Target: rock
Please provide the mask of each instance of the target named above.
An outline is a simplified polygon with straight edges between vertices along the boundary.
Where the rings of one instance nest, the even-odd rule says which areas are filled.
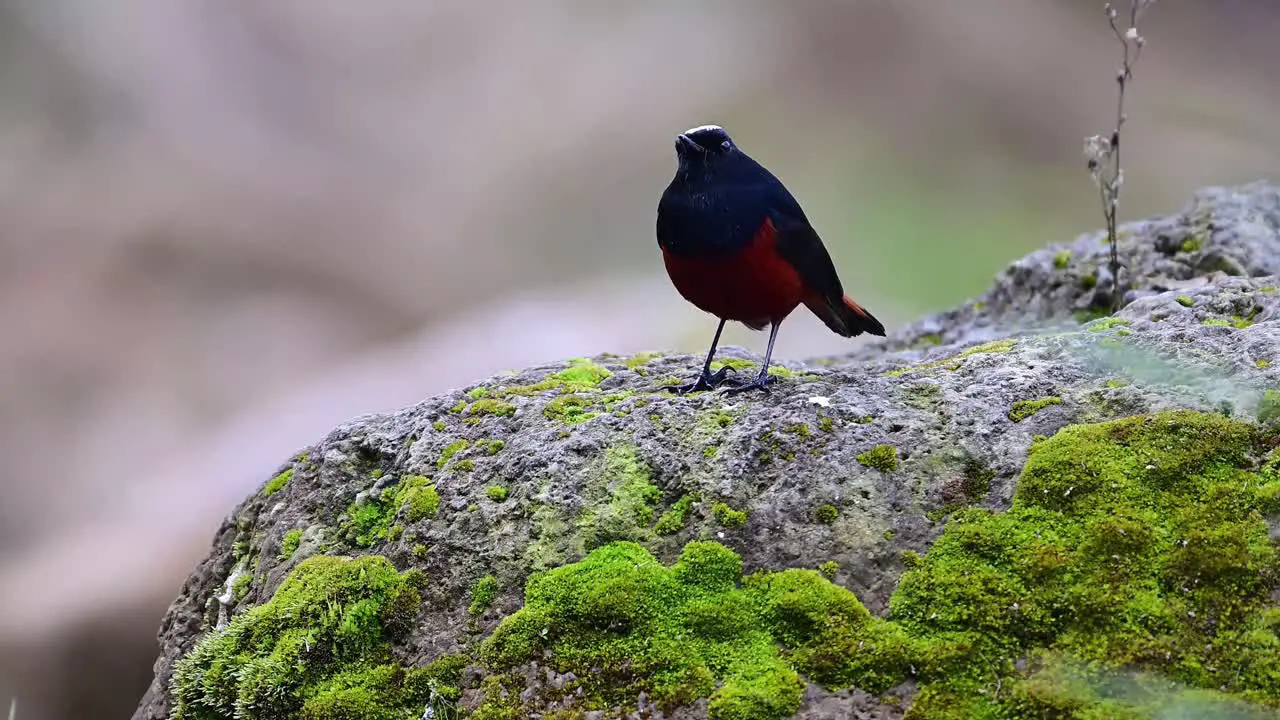
[[[1017,261],[980,300],[896,331],[880,345],[811,365],[789,364],[769,395],[675,397],[661,389],[694,374],[701,359],[689,356],[594,357],[500,376],[391,414],[356,418],[293,458],[225,520],[212,549],[164,618],[155,678],[134,719],[167,719],[180,698],[187,718],[269,717],[271,712],[318,717],[443,717],[461,707],[483,718],[641,716],[676,718],[888,718],[999,710],[1010,717],[1129,707],[1141,717],[1180,703],[1210,703],[1219,714],[1234,701],[1280,705],[1280,610],[1277,599],[1280,478],[1269,461],[1275,417],[1280,303],[1280,191],[1269,185],[1203,191],[1183,214],[1126,226],[1124,248],[1133,299],[1116,316],[1097,318],[1099,287],[1085,282],[1106,256],[1097,234]],[[731,347],[720,356],[746,374],[758,360]],[[219,621],[219,594],[229,598],[230,626],[200,638]],[[1228,277],[1228,267],[1260,277]]]

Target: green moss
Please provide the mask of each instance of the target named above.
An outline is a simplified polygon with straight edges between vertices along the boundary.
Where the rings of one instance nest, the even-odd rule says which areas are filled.
[[[613,374],[603,366],[586,359],[572,359],[568,368],[549,375],[539,382],[528,385],[520,385],[505,387],[495,394],[499,396],[510,395],[529,396],[556,389],[564,393],[592,392],[606,379]]]
[[[829,580],[833,580],[838,572],[839,570],[839,563],[833,560],[829,560],[819,565],[818,570],[821,575]]]
[[[797,423],[784,429],[790,433],[802,438],[807,438],[811,436],[811,429],[807,423]]]
[[[476,448],[487,455],[495,455],[505,448],[505,441],[494,439],[485,440],[483,439],[476,442]]]
[[[481,657],[494,670],[513,668],[548,652],[551,665],[577,674],[589,706],[632,706],[641,691],[664,710],[709,697],[708,716],[711,720],[780,720],[797,712],[805,686],[792,664],[807,668],[821,663],[810,654],[798,659],[808,649],[803,636],[815,621],[821,627],[849,622],[865,623],[869,615],[850,593],[829,583],[813,570],[792,570],[742,579],[742,558],[718,543],[690,542],[672,567],[663,566],[638,544],[619,542],[595,550],[581,562],[534,576],[525,587],[525,608],[504,620],[481,648]]]
[[[748,516],[746,511],[741,511],[733,509],[723,502],[718,502],[713,504],[712,511],[713,516],[723,527],[738,527],[744,525]]]
[[[249,572],[243,572],[237,576],[232,584],[232,597],[237,603],[246,596],[252,585],[253,577],[253,573]]]
[[[1197,236],[1190,236],[1183,241],[1180,248],[1182,252],[1190,253],[1199,251],[1202,247],[1203,242],[1201,238]]]
[[[503,417],[510,416],[514,414],[516,410],[515,404],[490,398],[488,399],[481,399],[474,402],[467,409],[466,414],[471,416],[482,415],[491,415]]]
[[[794,377],[795,373],[789,369],[784,367],[775,365],[770,367],[767,374],[769,375],[781,378],[789,378]]]
[[[890,603],[891,617],[913,637],[920,688],[909,717],[1062,717],[1152,717],[1164,697],[1104,698],[1100,693],[1108,671],[1150,671],[1184,684],[1259,702],[1280,704],[1280,627],[1266,625],[1270,591],[1280,574],[1276,551],[1259,510],[1266,489],[1280,484],[1269,472],[1254,475],[1254,458],[1266,441],[1255,429],[1213,414],[1174,412],[1068,428],[1032,447],[1010,510],[1001,514],[974,508],[958,512],[926,556],[906,571]],[[1053,676],[1056,658],[1081,671],[1093,682],[1082,687]],[[1023,671],[1015,661],[1035,657]]]
[[[478,400],[485,397],[488,393],[487,387],[479,386],[470,390],[466,393],[468,397],[472,398],[474,400]]]
[[[437,461],[436,465],[438,469],[443,469],[455,455],[469,447],[469,442],[464,439],[457,439],[441,450],[441,454]]]
[[[688,514],[696,500],[695,496],[687,494],[678,499],[667,512],[660,517],[654,527],[654,532],[661,537],[674,534],[685,526]]]
[[[882,373],[882,376],[893,377],[902,376],[909,372],[916,372],[942,368],[952,371],[959,369],[962,365],[964,359],[978,354],[1001,353],[1007,353],[1014,347],[1015,341],[1011,339],[1004,339],[971,347],[951,356],[914,366],[905,367]]]
[[[857,456],[857,461],[864,466],[884,472],[892,472],[896,470],[898,465],[897,452],[895,447],[888,445],[879,445]]]
[[[727,358],[719,360],[713,361],[711,367],[713,372],[722,367],[728,367],[739,372],[754,371],[758,371],[758,365],[750,360],[735,358]]]
[[[628,446],[615,446],[606,450],[598,476],[588,484],[586,510],[576,519],[585,549],[589,550],[615,540],[642,540],[647,538],[649,525],[653,522],[656,504],[661,498],[661,491],[652,483],[650,470],[638,457],[635,448]]]
[[[455,414],[461,413],[468,407],[468,402],[464,399],[460,400],[454,405],[449,409],[449,412]]]
[[[441,432],[445,431],[447,429],[447,425],[442,421],[436,421],[433,423],[433,427],[436,431]]]
[[[294,473],[294,468],[288,468],[271,478],[264,486],[262,492],[264,497],[270,497],[284,488],[290,481]]]
[[[1086,290],[1091,290],[1096,287],[1098,278],[1096,272],[1092,272],[1081,277],[1080,282],[1081,287]]]
[[[713,410],[699,412],[696,418],[695,425],[700,432],[712,434],[731,425],[737,417],[734,414],[722,407],[718,407]]]
[[[941,335],[937,333],[924,333],[913,341],[911,347],[915,349],[940,345],[942,341]]]
[[[1129,385],[1128,381],[1121,379],[1108,379],[1104,384],[1105,387],[1111,389],[1125,387]]]
[[[439,509],[440,499],[437,491],[428,478],[421,476],[404,476],[396,487],[384,489],[377,497],[366,496],[349,506],[346,512],[349,518],[341,528],[347,540],[359,547],[369,547],[382,540],[391,539],[394,521],[402,512],[406,521],[411,523],[434,517]]]
[[[476,616],[483,614],[497,597],[499,590],[499,583],[494,575],[486,575],[475,582],[471,589],[471,602],[468,609],[469,614]]]
[[[553,377],[569,386],[590,387],[595,387],[613,374],[606,367],[584,359],[576,359],[571,361],[570,367],[556,373]]]
[[[1118,317],[1111,316],[1100,319],[1088,324],[1087,329],[1092,332],[1099,332],[1117,327],[1127,326],[1131,323],[1127,319]]]
[[[1007,415],[1010,420],[1016,423],[1034,415],[1045,408],[1052,405],[1058,405],[1062,403],[1062,398],[1055,396],[1051,396],[1033,400],[1019,400],[1014,403]]]
[[[503,502],[508,496],[508,490],[505,486],[499,485],[491,485],[486,489],[486,494],[489,499],[495,502]]]
[[[1181,305],[1185,307],[1191,307],[1195,305],[1195,300],[1191,297],[1187,295],[1179,295],[1174,299]]]
[[[1069,264],[1072,257],[1072,251],[1065,249],[1057,252],[1054,257],[1053,264],[1056,269],[1065,269]]]
[[[819,421],[819,428],[821,431],[831,433],[834,429],[834,422],[832,418],[828,416],[822,416]]]
[[[1259,403],[1257,411],[1257,418],[1260,423],[1269,425],[1273,425],[1280,421],[1280,391],[1273,389],[1266,389]]]
[[[649,363],[653,360],[661,357],[661,353],[651,352],[641,352],[625,360],[623,364],[627,367],[633,370]]]
[[[296,551],[300,545],[301,539],[304,532],[300,529],[291,529],[285,533],[281,541],[280,556],[280,560],[288,560]]]
[[[576,394],[560,395],[551,401],[544,407],[544,416],[549,419],[559,421],[569,425],[583,423],[597,416],[599,412],[587,411],[593,403],[593,399]]]
[[[1265,369],[1269,367],[1271,363],[1269,360],[1263,358],[1259,358],[1254,360],[1255,367],[1261,369]]]
[[[474,461],[470,459],[463,459],[454,463],[453,469],[458,472],[471,472],[474,468]]]
[[[1215,326],[1230,327],[1236,329],[1244,329],[1253,325],[1253,320],[1236,314],[1229,319],[1215,318],[1208,318],[1201,321],[1201,324],[1207,326]]]
[[[415,622],[420,607],[419,573],[399,573],[384,557],[372,556],[353,559],[317,556],[299,563],[269,601],[235,617],[225,628],[205,635],[176,665],[172,680],[175,720],[263,720],[293,716],[305,720],[336,720],[355,717],[394,720],[417,716],[430,700],[432,687],[456,700],[462,667],[455,663],[405,671],[391,654],[391,643],[405,637]]]
[[[817,506],[813,512],[813,516],[815,521],[821,524],[829,525],[835,522],[839,515],[839,511],[834,505],[828,504]]]

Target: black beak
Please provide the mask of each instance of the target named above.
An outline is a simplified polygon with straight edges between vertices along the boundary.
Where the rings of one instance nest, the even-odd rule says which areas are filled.
[[[675,146],[678,151],[683,150],[700,150],[701,148],[685,134],[680,134],[676,137]]]

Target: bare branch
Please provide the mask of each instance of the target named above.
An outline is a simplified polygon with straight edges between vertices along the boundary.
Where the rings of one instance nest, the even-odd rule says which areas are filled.
[[[1133,78],[1133,69],[1140,58],[1146,43],[1138,28],[1139,21],[1144,12],[1155,4],[1156,0],[1129,0],[1128,23],[1123,29],[1117,21],[1120,15],[1111,1],[1104,4],[1104,11],[1111,30],[1122,46],[1121,65],[1115,76],[1118,89],[1115,127],[1109,134],[1086,137],[1084,150],[1088,169],[1099,191],[1110,251],[1110,268],[1112,276],[1111,312],[1119,310],[1122,297],[1119,275],[1122,264],[1119,259],[1117,228],[1117,215],[1120,191],[1123,181],[1120,151],[1121,131],[1127,119],[1124,107],[1126,91]]]

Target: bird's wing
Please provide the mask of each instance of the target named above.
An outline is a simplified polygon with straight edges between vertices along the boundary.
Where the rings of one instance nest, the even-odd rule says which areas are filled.
[[[774,226],[777,252],[794,267],[809,290],[824,298],[839,298],[843,296],[843,289],[830,255],[818,235],[801,211],[783,208],[770,214]]]

